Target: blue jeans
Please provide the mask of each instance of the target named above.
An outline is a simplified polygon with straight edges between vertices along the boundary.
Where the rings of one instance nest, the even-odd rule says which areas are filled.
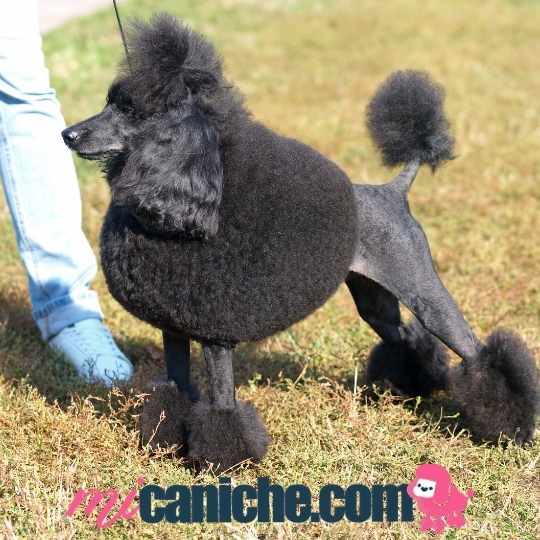
[[[61,139],[61,131],[65,125],[54,90],[50,88],[49,75],[44,63],[38,24],[36,0],[17,0],[0,9],[0,172],[15,231],[19,251],[27,274],[33,316],[44,340],[54,336],[67,326],[87,318],[102,318],[97,294],[88,287],[96,272],[96,259],[81,228],[81,204],[79,188],[71,155]]]

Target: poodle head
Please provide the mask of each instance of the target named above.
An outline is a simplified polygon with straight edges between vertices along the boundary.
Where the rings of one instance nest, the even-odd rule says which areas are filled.
[[[136,136],[142,132],[141,115],[135,110],[133,101],[128,91],[125,80],[116,80],[109,89],[104,109],[99,113],[64,130],[62,135],[67,146],[76,152],[83,159],[107,161],[128,153],[134,146]]]
[[[223,78],[220,58],[211,44],[203,37],[169,15],[160,14],[147,23],[134,22],[128,37],[129,59],[121,66],[119,75],[110,87],[105,107],[102,112],[63,131],[62,135],[67,145],[85,159],[103,161],[111,189],[113,204],[125,206],[148,232],[166,235],[180,235],[195,238],[207,238],[217,233],[219,218],[218,212],[222,194],[223,174],[221,144],[225,126],[230,126],[230,118],[243,110],[241,101]]]

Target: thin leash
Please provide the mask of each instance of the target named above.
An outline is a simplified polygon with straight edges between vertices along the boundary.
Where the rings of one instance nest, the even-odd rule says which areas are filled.
[[[165,360],[167,372],[167,378],[175,382],[180,391],[189,391],[191,400],[195,401],[193,390],[189,385],[189,370],[190,348],[189,339],[172,337],[163,333]],[[132,70],[129,52],[116,0],[113,0],[113,3],[118,25],[122,40],[129,69]]]
[[[125,36],[117,4],[116,0],[113,0],[113,4],[117,20],[118,26],[125,51],[126,59],[129,67],[131,70],[131,65],[129,53]]]

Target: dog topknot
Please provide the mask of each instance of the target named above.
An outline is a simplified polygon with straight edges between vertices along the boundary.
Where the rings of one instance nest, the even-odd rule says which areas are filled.
[[[162,112],[175,107],[190,93],[211,92],[221,85],[223,77],[221,59],[214,47],[206,38],[169,14],[161,13],[156,15],[148,22],[133,20],[128,31],[127,42],[129,58],[123,66],[123,71],[129,82],[129,91],[132,98],[149,113]],[[150,106],[159,110],[148,110]]]
[[[367,124],[371,137],[382,153],[383,162],[387,167],[418,160],[423,164],[429,164],[434,171],[443,161],[452,159],[454,141],[449,131],[449,123],[443,111],[444,93],[443,88],[431,80],[427,73],[409,70],[395,72],[380,86],[367,108]]]

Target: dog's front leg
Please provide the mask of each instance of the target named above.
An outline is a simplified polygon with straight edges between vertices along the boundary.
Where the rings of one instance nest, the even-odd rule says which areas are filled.
[[[163,340],[165,360],[167,368],[167,377],[151,381],[148,386],[149,395],[145,401],[140,420],[141,437],[144,444],[148,444],[152,449],[174,445],[178,446],[183,455],[187,455],[187,419],[190,415],[193,403],[198,399],[198,393],[195,387],[190,384],[190,339],[186,336],[181,336],[163,332]]]
[[[236,400],[233,374],[232,349],[214,344],[203,344],[208,380],[208,401],[202,400],[194,404],[189,421],[189,456],[201,464],[212,463],[214,471],[222,471],[247,460],[261,461],[266,452],[269,440],[266,430],[255,409],[250,403]]]
[[[197,401],[199,396],[196,388],[190,383],[190,366],[191,362],[190,347],[190,337],[174,335],[167,332],[163,332],[163,339],[165,359],[167,374],[167,379],[174,382],[180,392],[187,392],[192,401]]]
[[[232,357],[233,353],[232,349],[214,345],[207,345],[203,347],[208,379],[208,389],[209,401],[216,409],[223,410],[231,410],[235,408],[235,394],[233,364]]]

